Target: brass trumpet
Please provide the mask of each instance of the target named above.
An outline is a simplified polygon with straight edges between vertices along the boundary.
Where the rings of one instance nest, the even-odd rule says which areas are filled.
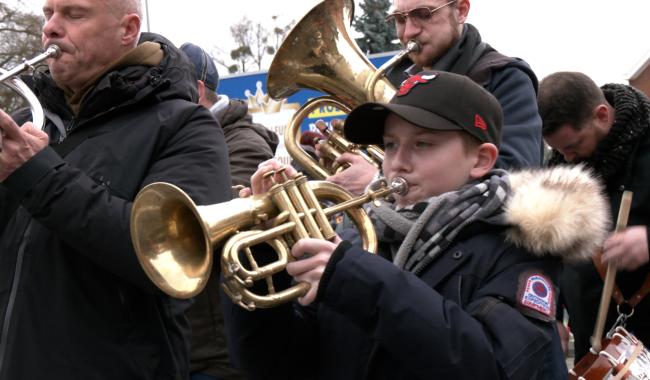
[[[62,50],[56,45],[50,45],[44,52],[29,60],[24,60],[23,63],[9,70],[0,69],[0,82],[11,88],[28,101],[32,115],[32,121],[34,125],[42,129],[44,126],[45,119],[43,109],[40,103],[35,95],[24,82],[20,80],[17,76],[26,71],[34,69],[35,65],[49,58],[56,58],[60,56]]]
[[[300,145],[300,127],[305,117],[317,107],[328,105],[333,106],[347,113],[353,108],[365,102],[388,102],[397,91],[385,77],[385,72],[412,52],[419,51],[420,47],[414,40],[408,43],[406,49],[377,69],[372,64],[363,53],[350,35],[349,26],[353,18],[354,2],[350,0],[325,0],[308,12],[294,27],[278,50],[269,69],[267,81],[267,90],[270,96],[275,99],[286,98],[302,88],[314,89],[332,95],[313,99],[294,114],[284,133],[286,149],[295,160],[300,163],[314,179],[323,179],[341,169],[334,164],[336,158],[344,152],[349,151],[359,154],[375,166],[380,167],[383,160],[383,151],[377,146],[362,147],[346,140],[340,130],[326,131],[327,139],[321,142],[321,162],[315,161]]]
[[[267,193],[213,205],[197,206],[182,190],[168,183],[156,183],[148,185],[139,192],[133,204],[131,219],[131,236],[137,256],[146,273],[156,286],[169,295],[179,298],[189,298],[199,293],[207,283],[212,266],[213,250],[227,238],[221,256],[221,267],[224,277],[224,290],[232,300],[248,310],[272,307],[304,295],[310,286],[303,282],[284,290],[275,290],[273,275],[283,270],[292,257],[288,249],[299,239],[307,237],[330,239],[335,235],[328,218],[345,211],[355,224],[362,238],[364,249],[372,252],[376,251],[377,241],[372,223],[360,205],[395,193],[404,195],[408,190],[405,180],[399,179],[356,198],[336,184],[320,181],[308,181],[304,175],[299,174],[289,179],[283,173],[283,181],[272,186]],[[260,266],[250,248],[259,244],[267,244],[276,252],[277,260]],[[255,294],[251,288],[258,282],[266,283],[267,287],[265,294]],[[331,206],[323,207],[321,202],[330,202]]]

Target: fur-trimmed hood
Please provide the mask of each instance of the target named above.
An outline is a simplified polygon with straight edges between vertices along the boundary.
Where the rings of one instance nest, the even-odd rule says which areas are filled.
[[[507,240],[537,255],[548,255],[559,256],[568,261],[578,261],[590,259],[595,250],[602,245],[610,228],[609,204],[604,195],[603,187],[590,171],[581,165],[576,166],[559,166],[549,169],[527,170],[511,173],[510,178],[513,193],[506,206],[506,215],[511,226],[506,233]]]

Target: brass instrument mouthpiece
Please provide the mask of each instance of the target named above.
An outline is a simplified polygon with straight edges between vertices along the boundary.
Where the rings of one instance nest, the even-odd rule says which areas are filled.
[[[408,53],[416,53],[420,51],[421,47],[419,43],[415,40],[409,40],[407,44],[406,49]]]
[[[54,44],[50,45],[46,48],[45,53],[49,58],[58,58],[61,54],[62,53],[61,48],[57,45]]]
[[[393,193],[402,196],[406,195],[408,192],[408,183],[404,179],[400,177],[395,177],[397,178],[392,179],[390,186],[393,191]]]

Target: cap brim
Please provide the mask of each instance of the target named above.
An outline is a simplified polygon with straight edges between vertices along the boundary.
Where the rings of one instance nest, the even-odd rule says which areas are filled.
[[[366,103],[354,109],[348,116],[345,121],[344,128],[344,133],[347,139],[354,143],[366,145],[371,144],[383,144],[383,137],[385,120],[390,113],[393,113],[412,124],[426,129],[435,130],[462,130],[461,127],[442,117],[434,113],[413,106],[396,104]]]

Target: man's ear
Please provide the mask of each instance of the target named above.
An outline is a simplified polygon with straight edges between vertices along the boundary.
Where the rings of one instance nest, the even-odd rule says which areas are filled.
[[[199,92],[199,99],[198,103],[204,107],[206,108],[210,108],[210,105],[206,104],[205,97],[205,91],[206,91],[205,87],[205,83],[201,80],[197,79],[196,82],[196,87],[198,88]]]
[[[470,8],[470,1],[468,0],[458,0],[457,7],[456,6],[458,13],[458,22],[463,25],[466,21]]]
[[[122,44],[126,46],[136,46],[139,38],[140,33],[141,21],[139,16],[134,13],[124,15],[121,22],[121,26],[123,29]]]
[[[483,143],[477,148],[476,157],[476,161],[473,168],[470,171],[470,177],[474,179],[481,178],[492,170],[496,162],[498,155],[498,148],[494,144],[488,143]]]
[[[609,122],[610,118],[610,108],[605,104],[600,104],[595,108],[594,113],[594,115],[599,121],[604,122]]]

